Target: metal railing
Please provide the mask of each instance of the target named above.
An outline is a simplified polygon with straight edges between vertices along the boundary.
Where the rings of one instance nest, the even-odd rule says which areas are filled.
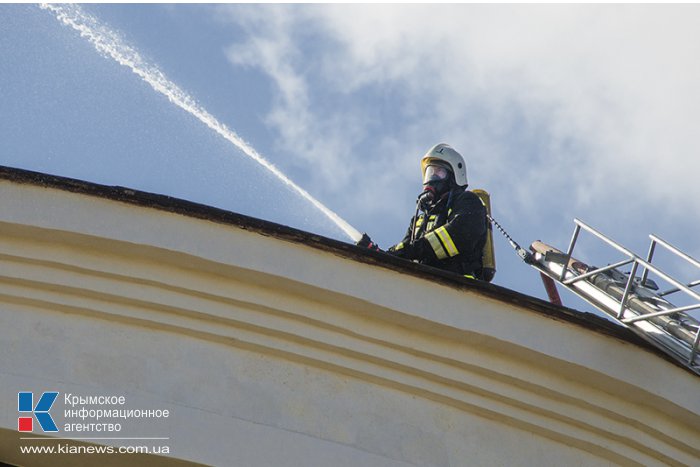
[[[619,301],[619,308],[614,311],[614,318],[627,325],[660,317],[700,309],[700,294],[691,288],[700,284],[700,280],[695,281],[685,284],[667,274],[651,263],[657,246],[662,247],[700,270],[700,262],[655,235],[650,235],[651,243],[646,259],[640,257],[579,220],[574,219],[576,225],[566,255],[566,262],[558,279],[560,283],[568,288],[577,282],[586,280],[598,274],[631,264],[631,270],[627,279],[622,297]],[[626,318],[625,313],[628,309],[628,301],[633,292],[637,271],[642,267],[642,273],[638,285],[646,287],[649,281],[648,277],[650,272],[667,282],[674,288],[656,294],[659,298],[678,292],[684,292],[690,298],[693,304],[675,307],[661,311],[641,314]],[[626,259],[604,267],[593,269],[566,279],[569,270],[566,266],[571,260],[581,230],[586,231],[626,256]],[[700,342],[700,326],[696,326],[695,335],[687,363],[691,367],[698,365],[694,363],[699,351],[698,346]],[[612,314],[607,310],[602,310],[608,314]]]

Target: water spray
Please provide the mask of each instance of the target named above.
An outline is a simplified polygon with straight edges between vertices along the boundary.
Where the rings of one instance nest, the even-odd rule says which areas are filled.
[[[52,12],[61,23],[74,29],[94,46],[96,50],[105,56],[113,59],[118,63],[129,68],[156,91],[164,95],[172,103],[189,113],[231,143],[249,157],[261,165],[318,209],[340,228],[349,237],[356,242],[362,237],[360,232],[296,184],[262,156],[248,143],[200,106],[194,99],[166,77],[157,67],[146,62],[137,51],[125,43],[118,34],[105,26],[92,16],[86,13],[77,5],[40,4],[41,8]]]

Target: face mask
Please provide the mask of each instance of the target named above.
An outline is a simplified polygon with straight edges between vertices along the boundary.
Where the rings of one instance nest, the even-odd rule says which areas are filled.
[[[450,171],[446,168],[442,166],[434,165],[428,165],[426,168],[423,180],[424,185],[441,181],[445,181],[448,179]]]
[[[426,211],[450,188],[450,178],[451,172],[443,166],[437,165],[430,165],[426,167],[423,182],[423,191],[419,197],[419,202],[422,210]]]
[[[444,166],[436,165],[430,165],[426,167],[423,181],[424,191],[428,190],[433,191],[435,198],[438,198],[444,194],[450,187],[451,171]]]

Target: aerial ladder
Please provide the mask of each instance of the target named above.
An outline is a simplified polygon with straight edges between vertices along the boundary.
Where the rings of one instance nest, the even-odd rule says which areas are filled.
[[[667,274],[652,263],[656,251],[660,247],[685,261],[700,277],[700,262],[655,235],[649,235],[651,241],[647,256],[642,258],[576,218],[575,227],[568,249],[564,252],[539,241],[533,242],[525,261],[541,273],[551,301],[561,304],[554,283],[571,291],[620,324],[626,327],[700,376],[700,322],[687,312],[700,309],[700,294],[694,287],[700,285],[700,280],[684,283]],[[573,254],[582,231],[605,243],[622,254],[623,259],[603,267],[592,266],[578,260]],[[672,295],[685,304],[679,306],[673,305],[668,299]],[[666,290],[661,290],[657,282],[665,284]]]

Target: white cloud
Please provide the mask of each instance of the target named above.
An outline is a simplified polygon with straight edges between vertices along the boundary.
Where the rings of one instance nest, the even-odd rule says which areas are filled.
[[[278,148],[296,156],[293,160],[288,161],[290,165],[313,165],[315,170],[305,172],[315,177],[334,181],[331,186],[340,187],[350,182],[352,171],[340,169],[346,161],[353,145],[345,143],[362,133],[362,119],[340,112],[330,112],[313,100],[319,98],[310,91],[308,77],[315,65],[304,53],[298,41],[305,40],[304,31],[307,23],[302,10],[294,6],[257,6],[253,8],[238,8],[228,11],[232,18],[249,33],[247,42],[229,45],[225,53],[233,64],[257,68],[267,74],[277,89],[274,106],[265,119],[279,134]]]
[[[680,221],[697,231],[696,215],[700,193],[697,125],[700,117],[700,7],[693,5],[484,5],[400,6],[317,5],[302,7],[279,6],[253,9],[253,16],[237,6],[230,15],[252,35],[247,43],[233,45],[228,54],[233,63],[254,66],[269,75],[278,88],[278,99],[268,121],[280,133],[280,146],[308,161],[319,160],[329,173],[344,173],[331,188],[341,191],[358,182],[358,175],[371,164],[382,173],[382,196],[395,200],[417,185],[416,160],[433,143],[447,140],[467,155],[473,182],[497,190],[507,216],[566,210],[571,216],[605,211],[608,219],[619,216],[635,220],[649,208],[662,209],[664,216],[683,216]],[[381,159],[365,162],[371,149],[383,155]]]

